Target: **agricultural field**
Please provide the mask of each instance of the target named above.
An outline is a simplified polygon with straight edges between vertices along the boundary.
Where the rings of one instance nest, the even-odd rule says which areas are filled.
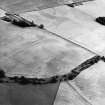
[[[20,0],[16,1],[10,0],[0,0],[0,7],[5,10],[0,10],[0,17],[5,16],[6,11],[19,13],[19,17],[20,16],[29,21],[33,22],[38,26],[32,27],[20,27],[16,25],[12,24],[12,22],[7,22],[0,19],[0,70],[4,70],[6,77],[2,80],[0,77],[0,105],[100,105],[105,103],[105,57],[104,59],[105,53],[105,26],[98,23],[94,20],[98,17],[104,17],[105,15],[104,11],[105,7],[105,0],[95,0],[91,2],[86,2],[82,5],[74,7],[71,7],[67,5],[61,5],[62,3],[67,2],[71,3],[77,0],[70,1],[66,1],[60,0],[56,1],[52,0],[36,0],[36,2],[27,0]],[[31,82],[31,84],[21,84],[20,76],[24,76],[23,80],[28,78]],[[54,76],[58,79],[56,82],[44,84],[43,80],[51,80]],[[36,79],[42,81],[38,84],[32,83],[32,79]],[[73,81],[70,77],[71,73],[77,73]],[[18,80],[13,79],[16,76],[18,76]],[[62,80],[61,76],[65,78],[67,76],[68,78]],[[42,25],[45,27],[38,27]]]

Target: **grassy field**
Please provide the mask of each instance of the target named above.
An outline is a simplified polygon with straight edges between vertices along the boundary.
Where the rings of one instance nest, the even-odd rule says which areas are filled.
[[[16,84],[0,84],[0,105],[52,105],[54,101],[55,97],[59,87],[59,83],[54,83],[56,84],[40,85],[27,85],[25,86],[24,84],[24,86]]]
[[[35,10],[39,10],[51,7],[58,6],[59,4],[60,3],[56,0],[17,0],[19,1],[15,0],[0,0],[0,7],[5,10],[11,12],[11,11],[14,12],[18,13],[19,11],[19,13],[22,12]],[[62,4],[61,2],[60,4]]]

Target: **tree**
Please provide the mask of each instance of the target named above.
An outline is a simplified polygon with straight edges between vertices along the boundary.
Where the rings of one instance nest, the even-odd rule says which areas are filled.
[[[5,73],[1,68],[0,71],[0,78],[5,78]]]
[[[96,22],[100,23],[101,25],[105,25],[105,17],[97,17],[96,20]]]

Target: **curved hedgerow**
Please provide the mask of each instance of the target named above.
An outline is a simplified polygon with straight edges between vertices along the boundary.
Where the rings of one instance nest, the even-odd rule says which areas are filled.
[[[104,57],[96,56],[93,57],[87,60],[86,61],[79,65],[68,73],[63,75],[56,75],[49,78],[28,78],[23,76],[19,77],[18,76],[10,77],[6,76],[4,71],[2,70],[0,70],[0,83],[17,83],[21,85],[25,85],[30,84],[36,85],[39,84],[37,85],[52,83],[62,82],[65,81],[72,80],[78,76],[82,71],[88,68],[96,63],[101,60],[103,60],[103,58],[105,59]]]

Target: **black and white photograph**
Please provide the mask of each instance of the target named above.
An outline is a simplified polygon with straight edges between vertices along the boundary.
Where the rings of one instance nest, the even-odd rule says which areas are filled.
[[[0,0],[0,105],[105,105],[105,0]]]

